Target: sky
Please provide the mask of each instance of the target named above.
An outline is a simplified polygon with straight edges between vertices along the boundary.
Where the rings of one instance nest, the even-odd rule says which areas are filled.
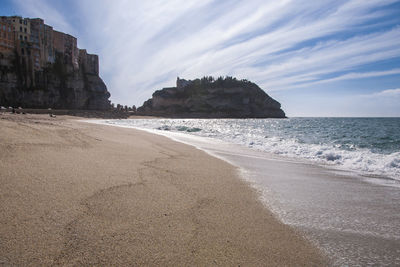
[[[141,106],[155,91],[165,87],[175,86],[176,78],[194,79],[206,76],[233,76],[239,79],[247,79],[257,84],[272,97],[279,101],[288,116],[354,116],[358,117],[381,116],[400,116],[400,0],[323,0],[319,1],[297,0],[156,0],[150,1],[136,0],[0,0],[0,14],[43,18],[46,24],[78,38],[78,46],[100,56],[100,74],[107,86],[113,103]]]

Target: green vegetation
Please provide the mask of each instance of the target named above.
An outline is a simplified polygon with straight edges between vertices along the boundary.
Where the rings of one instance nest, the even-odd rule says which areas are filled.
[[[189,87],[193,86],[197,87],[206,88],[224,88],[243,87],[247,88],[246,87],[252,86],[255,84],[245,79],[241,80],[239,80],[234,77],[229,76],[225,76],[225,77],[221,76],[216,79],[214,77],[210,76],[204,76],[203,78],[194,80],[192,84],[187,87]]]
[[[222,88],[222,89],[239,87],[246,88],[256,86],[255,84],[247,80],[239,80],[233,77],[229,76],[222,77],[222,75],[216,79],[211,76],[204,76],[203,78],[194,80],[189,84],[185,86],[183,92],[178,93],[178,97],[184,97],[184,98],[193,96],[198,95],[196,96],[206,95],[208,94],[207,89]]]

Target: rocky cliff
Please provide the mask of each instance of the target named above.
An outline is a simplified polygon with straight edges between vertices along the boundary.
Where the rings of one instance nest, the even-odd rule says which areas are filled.
[[[29,108],[88,109],[102,110],[109,109],[110,105],[108,99],[110,95],[103,81],[96,72],[86,67],[86,54],[79,55],[79,63],[78,68],[64,60],[64,55],[60,53],[56,55],[55,62],[46,66],[40,70],[29,71],[24,61],[16,54],[6,57],[0,54],[0,105]]]
[[[166,88],[156,91],[152,96],[152,98],[144,102],[143,106],[138,109],[137,113],[143,115],[163,116],[185,118],[285,118],[285,114],[281,107],[280,103],[269,96],[255,84],[246,80],[240,80],[230,77],[223,78],[221,77],[215,80],[211,77],[203,77],[205,78],[188,81],[177,78],[177,87]]]

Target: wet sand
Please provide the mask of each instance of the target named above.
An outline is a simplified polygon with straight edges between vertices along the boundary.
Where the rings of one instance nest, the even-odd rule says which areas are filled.
[[[191,265],[266,266],[322,266],[328,263],[318,250],[291,228],[279,222],[261,203],[256,192],[238,177],[238,170],[231,165],[190,146],[172,141],[167,138],[135,130],[77,122],[76,118],[64,117],[51,118],[47,115],[22,115],[0,114],[0,265],[172,265],[187,266]]]
[[[192,145],[243,169],[241,176],[249,181],[251,185],[259,191],[261,201],[283,222],[302,232],[309,239],[324,251],[334,266],[400,266],[400,194],[398,181],[381,177],[363,176],[353,172],[341,171],[332,167],[318,165],[307,162],[280,156],[209,138],[185,134],[178,132],[149,130],[179,141]]]

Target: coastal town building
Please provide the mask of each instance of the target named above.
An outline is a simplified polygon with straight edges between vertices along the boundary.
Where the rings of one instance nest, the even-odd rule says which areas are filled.
[[[107,110],[111,107],[109,99],[110,95],[105,84],[99,76],[99,59],[97,55],[88,54],[86,50],[78,48],[77,38],[69,34],[54,30],[52,26],[46,24],[42,18],[25,18],[18,16],[0,16],[0,105],[18,107],[37,108]]]
[[[0,53],[7,54],[12,54],[14,51],[15,47],[14,32],[14,28],[6,19],[2,17],[0,20]]]
[[[30,37],[31,49],[32,56],[34,69],[36,70],[40,70],[43,65],[44,62],[41,61],[42,57],[43,51],[44,46],[42,42],[42,38],[44,33],[44,21],[41,19],[32,19],[31,21],[30,19],[31,29],[31,33]]]
[[[84,72],[88,74],[99,75],[99,62],[98,55],[94,55],[90,54],[87,53],[86,49],[80,49],[79,52],[79,62],[82,67],[83,65]]]
[[[176,86],[178,89],[182,89],[188,85],[192,84],[193,82],[189,80],[181,79],[178,77],[177,76]]]
[[[54,49],[58,52],[63,54],[64,56],[64,63],[73,63],[71,64],[75,67],[73,68],[78,68],[78,61],[79,51],[77,45],[77,39],[71,35],[56,31],[53,31],[53,41]]]
[[[75,71],[79,69],[79,63],[84,63],[85,71],[93,73],[98,75],[99,64],[97,55],[93,55],[87,54],[86,50],[79,50],[77,44],[77,38],[68,34],[54,30],[53,27],[45,24],[43,19],[37,18],[25,18],[18,16],[2,16],[0,20],[0,58],[7,56],[13,55],[17,57],[28,73],[32,73],[31,77],[34,77],[34,72],[42,70],[50,64],[55,63],[58,56],[63,64],[71,65]]]
[[[6,17],[8,21],[12,26],[14,30],[15,49],[19,57],[23,59],[24,60],[29,61],[29,59],[31,55],[30,42],[31,30],[31,24],[29,19],[27,18],[23,18],[19,16],[13,16],[11,17]]]
[[[18,40],[28,42],[30,41],[30,20],[27,18],[23,18],[19,16],[13,16],[11,17],[6,17],[9,23],[13,26],[15,34],[15,39]]]

